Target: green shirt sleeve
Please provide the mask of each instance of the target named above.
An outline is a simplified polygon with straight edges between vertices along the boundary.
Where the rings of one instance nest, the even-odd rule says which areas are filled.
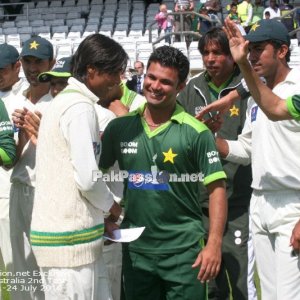
[[[6,109],[4,104],[2,100],[0,98],[0,163],[4,165],[9,165],[13,163],[15,159],[16,155],[16,147],[13,135],[13,127],[11,123]]]
[[[129,108],[130,108],[133,101],[137,94],[137,93],[129,89],[123,81],[121,84],[123,91],[123,95],[121,99],[120,100],[122,103],[123,104]]]
[[[222,179],[226,179],[226,175],[223,169],[215,143],[213,136],[209,130],[204,130],[195,137],[193,146],[191,150],[191,155],[198,166],[203,175],[203,184],[206,186],[214,181]]]
[[[102,136],[102,143],[100,159],[99,164],[99,168],[104,171],[108,170],[115,163],[116,159],[114,155],[113,146],[114,145],[112,137],[112,128],[111,123],[114,123],[115,120],[112,120],[108,125],[104,131],[103,135]]]
[[[299,121],[300,119],[300,95],[295,95],[291,97],[289,97],[287,98],[286,103],[288,111],[295,120]]]

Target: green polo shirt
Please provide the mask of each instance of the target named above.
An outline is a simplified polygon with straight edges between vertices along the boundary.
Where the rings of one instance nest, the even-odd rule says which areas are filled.
[[[291,97],[290,97],[286,100],[287,106],[287,108],[289,112],[294,119],[299,121],[300,119],[300,95],[295,95]]]
[[[214,181],[226,178],[221,165],[212,134],[205,125],[186,113],[180,105],[177,106],[170,120],[151,132],[143,117],[144,105],[137,110],[125,116],[111,121],[107,127],[103,135],[102,152],[100,160],[100,168],[106,170],[110,168],[117,159],[121,170],[126,170],[130,174],[124,182],[125,217],[121,227],[126,228],[145,226],[146,228],[141,237],[129,245],[130,251],[149,253],[166,254],[180,252],[200,241],[204,234],[201,218],[201,199],[199,199],[199,178],[207,185]]]
[[[8,165],[12,164],[15,158],[16,154],[16,147],[15,142],[13,136],[13,128],[11,123],[6,109],[4,104],[2,100],[0,98],[0,155],[3,165]]]

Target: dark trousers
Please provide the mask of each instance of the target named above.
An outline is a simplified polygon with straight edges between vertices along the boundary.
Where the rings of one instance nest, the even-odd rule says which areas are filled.
[[[123,244],[123,270],[124,288],[126,300],[164,300],[168,299],[177,300],[206,300],[206,285],[197,280],[197,275],[200,268],[190,268],[196,259],[201,247],[196,245],[180,253],[170,254],[151,254],[137,253],[129,251],[127,247]]]
[[[212,300],[225,300],[230,299],[230,290],[231,288],[233,300],[248,300],[248,250],[249,228],[249,219],[248,206],[233,206],[228,208],[228,217],[223,238],[222,251],[222,263],[220,271],[216,279],[209,282],[208,287],[208,299]],[[209,223],[208,209],[203,208],[203,220],[205,229],[208,231]]]

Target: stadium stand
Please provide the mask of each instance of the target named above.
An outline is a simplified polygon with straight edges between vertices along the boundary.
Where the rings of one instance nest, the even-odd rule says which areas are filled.
[[[70,55],[75,51],[82,40],[87,36],[93,33],[99,32],[109,36],[121,43],[129,55],[131,68],[135,60],[139,59],[146,63],[149,56],[153,48],[164,44],[163,33],[159,36],[157,27],[154,17],[158,10],[161,2],[165,3],[170,10],[174,5],[174,0],[156,1],[128,0],[68,0],[38,1],[30,0],[26,2],[21,2],[22,8],[19,12],[14,15],[6,13],[6,4],[0,4],[0,43],[6,42],[15,46],[20,49],[25,40],[34,35],[39,35],[51,41],[55,47],[55,52],[58,57]],[[197,72],[204,67],[197,46],[198,42],[194,40],[187,49],[185,42],[173,43],[173,46],[177,47],[183,51],[190,59],[192,72]],[[294,67],[300,67],[300,51],[298,39],[292,39],[291,54],[291,60],[290,65]],[[222,21],[227,14],[226,5],[232,1],[227,0],[221,0],[222,6],[222,12],[218,15]],[[296,7],[300,7],[300,0],[289,1]],[[18,1],[12,1],[12,5],[17,3]],[[268,5],[268,1],[265,1],[265,5]]]

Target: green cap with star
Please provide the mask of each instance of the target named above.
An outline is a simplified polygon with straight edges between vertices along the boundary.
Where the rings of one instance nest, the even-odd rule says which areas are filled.
[[[269,40],[275,40],[280,41],[289,46],[290,44],[290,38],[288,32],[288,31],[284,25],[279,21],[274,19],[264,19],[259,21],[253,25],[252,26],[249,32],[246,36],[247,37],[245,38],[251,42],[261,42]]]
[[[53,45],[47,40],[41,37],[37,36],[33,37],[28,40],[24,42],[20,56],[21,57],[27,56],[31,56],[36,57],[43,60],[52,60],[53,58]]]

